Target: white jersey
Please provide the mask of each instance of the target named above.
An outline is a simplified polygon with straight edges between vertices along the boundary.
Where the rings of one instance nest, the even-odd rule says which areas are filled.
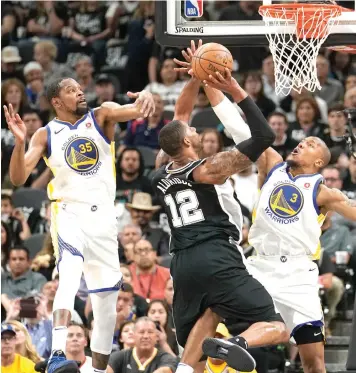
[[[316,202],[317,190],[323,178],[320,174],[293,176],[289,173],[287,163],[280,163],[270,171],[262,188],[253,215],[253,223],[249,235],[249,243],[255,248],[259,255],[266,257],[271,256],[290,256],[297,257],[308,256],[314,259],[318,259],[320,252],[320,245],[319,240],[321,232],[320,228],[325,217],[320,212]]]
[[[46,127],[48,139],[47,150],[47,156],[43,158],[54,174],[54,178],[48,185],[47,191],[49,199],[64,202],[75,202],[102,205],[114,205],[116,185],[115,168],[115,153],[114,142],[110,142],[105,136],[95,119],[94,112],[91,110],[74,124],[55,119],[48,123]]]

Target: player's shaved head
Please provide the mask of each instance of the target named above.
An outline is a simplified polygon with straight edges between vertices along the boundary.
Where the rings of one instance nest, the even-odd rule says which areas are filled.
[[[167,154],[172,157],[176,156],[180,153],[186,133],[187,126],[182,122],[178,120],[173,120],[164,126],[161,130],[159,134],[159,144],[163,151]]]

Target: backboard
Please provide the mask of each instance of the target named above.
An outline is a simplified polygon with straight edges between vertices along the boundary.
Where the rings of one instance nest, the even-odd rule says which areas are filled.
[[[277,3],[286,3],[290,1],[265,0],[261,1],[237,1],[231,5],[228,1],[186,0],[164,0],[156,2],[156,39],[159,44],[166,46],[186,47],[191,39],[201,39],[205,42],[217,42],[227,46],[267,46],[266,27],[261,16],[257,15],[248,17],[241,16],[237,10],[239,6],[247,5],[258,10],[259,5],[267,5]],[[356,0],[337,2],[344,7],[351,9],[342,13],[338,25],[333,27],[330,35],[326,40],[323,46],[356,45]],[[205,20],[209,14],[211,20]],[[215,10],[221,7],[219,11]]]

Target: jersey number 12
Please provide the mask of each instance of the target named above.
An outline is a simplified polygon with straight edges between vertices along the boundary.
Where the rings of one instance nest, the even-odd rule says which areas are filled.
[[[204,220],[204,216],[202,210],[198,209],[199,203],[196,194],[193,190],[188,189],[177,193],[174,200],[171,194],[165,195],[165,201],[166,205],[170,208],[172,219],[172,223],[175,228],[192,224],[199,222]],[[178,214],[177,205],[179,206],[179,210],[180,214]]]

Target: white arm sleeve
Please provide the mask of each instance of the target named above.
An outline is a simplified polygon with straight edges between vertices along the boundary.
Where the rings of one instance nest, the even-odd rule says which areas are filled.
[[[238,110],[230,100],[225,96],[223,100],[217,105],[213,109],[215,113],[225,128],[230,134],[234,141],[236,145],[243,141],[251,137],[251,133],[248,126],[240,114]]]

